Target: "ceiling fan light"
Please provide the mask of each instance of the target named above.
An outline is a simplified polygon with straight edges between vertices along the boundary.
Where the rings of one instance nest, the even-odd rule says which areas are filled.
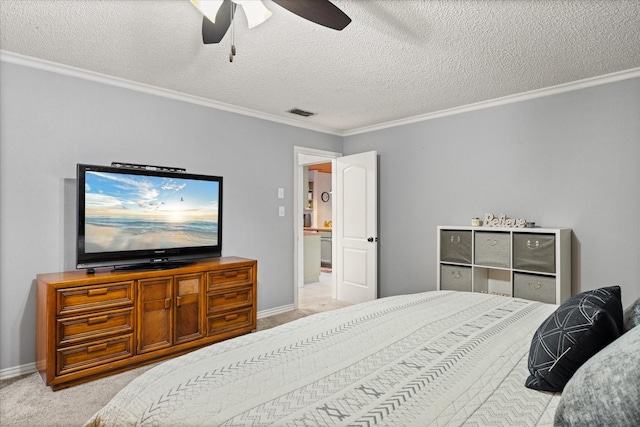
[[[241,5],[247,18],[249,28],[252,28],[266,21],[272,14],[270,10],[265,7],[262,1],[250,0],[232,0],[237,4]]]
[[[213,23],[215,23],[215,18],[218,11],[223,4],[223,0],[190,0],[193,5],[208,19]]]

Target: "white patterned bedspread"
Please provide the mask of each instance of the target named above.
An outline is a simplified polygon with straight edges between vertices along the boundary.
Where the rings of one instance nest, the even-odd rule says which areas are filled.
[[[527,357],[532,335],[545,318],[555,310],[556,306],[513,298],[465,292],[435,291],[417,294],[389,297],[311,316],[264,331],[250,334],[210,346],[158,365],[130,383],[88,422],[87,426],[154,425],[159,426],[236,425],[340,425],[435,426],[455,425],[520,426],[551,425],[560,394],[538,392],[524,387],[527,372]]]

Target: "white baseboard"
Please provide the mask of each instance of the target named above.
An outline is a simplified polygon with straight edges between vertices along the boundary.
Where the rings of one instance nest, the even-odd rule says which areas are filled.
[[[0,380],[8,379],[22,375],[29,374],[33,373],[37,371],[35,363],[30,363],[22,365],[8,368],[0,370]],[[266,310],[259,311],[257,314],[258,319],[274,315],[285,313],[294,310],[295,308],[293,304],[282,306]]]
[[[282,306],[260,311],[257,314],[257,318],[259,319],[270,316],[280,314],[294,310],[295,310],[295,308],[294,304],[290,304],[288,305]]]
[[[30,363],[22,365],[8,368],[0,370],[0,380],[2,380],[33,373],[37,371],[35,363]]]

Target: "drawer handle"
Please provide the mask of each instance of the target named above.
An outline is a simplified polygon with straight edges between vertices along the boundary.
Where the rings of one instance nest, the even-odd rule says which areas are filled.
[[[88,296],[92,296],[103,295],[107,294],[108,290],[107,288],[101,288],[99,289],[92,289],[88,290]]]
[[[179,307],[182,305],[182,298],[183,297],[179,296],[177,297],[176,298],[176,306]]]
[[[452,271],[451,273],[455,280],[456,279],[460,279],[462,276],[461,272],[458,270],[454,270],[456,271]]]
[[[224,297],[225,300],[228,300],[237,298],[238,294],[239,293],[235,292],[233,293],[225,294]]]
[[[94,345],[95,346],[90,346],[87,348],[87,352],[90,353],[99,351],[103,351],[107,349],[107,345],[105,342],[104,344]]]
[[[452,235],[450,238],[451,243],[458,244],[456,243],[460,243],[461,240],[460,235],[454,236]]]
[[[498,244],[498,240],[496,239],[487,238],[487,243],[491,246],[496,246]]]
[[[539,242],[537,239],[533,245],[531,242],[531,240],[527,240],[527,247],[531,249],[534,249],[539,247]]]
[[[168,298],[164,300],[164,308],[166,309],[170,309],[171,305],[171,299]]]
[[[541,289],[542,285],[540,282],[535,283],[535,284],[532,282],[528,282],[528,286],[533,289],[536,290],[537,290]]]
[[[109,316],[105,315],[104,316],[89,318],[87,322],[88,325],[92,325],[94,324],[107,322]]]
[[[232,278],[238,276],[238,272],[225,272],[224,275],[225,278]]]
[[[225,321],[230,321],[234,320],[238,318],[238,314],[231,314],[226,316],[225,317]]]

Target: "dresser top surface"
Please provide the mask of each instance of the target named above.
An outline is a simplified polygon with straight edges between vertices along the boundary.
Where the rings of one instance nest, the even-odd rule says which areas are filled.
[[[219,268],[249,266],[255,264],[256,260],[233,256],[228,257],[210,258],[206,258],[194,260],[194,263],[189,265],[175,268],[147,270],[112,271],[112,267],[96,268],[94,273],[89,273],[85,270],[79,270],[39,274],[37,276],[37,280],[50,283],[75,281],[94,282],[99,282],[107,279],[111,281],[118,281],[135,280],[140,278],[157,277],[197,273]]]

